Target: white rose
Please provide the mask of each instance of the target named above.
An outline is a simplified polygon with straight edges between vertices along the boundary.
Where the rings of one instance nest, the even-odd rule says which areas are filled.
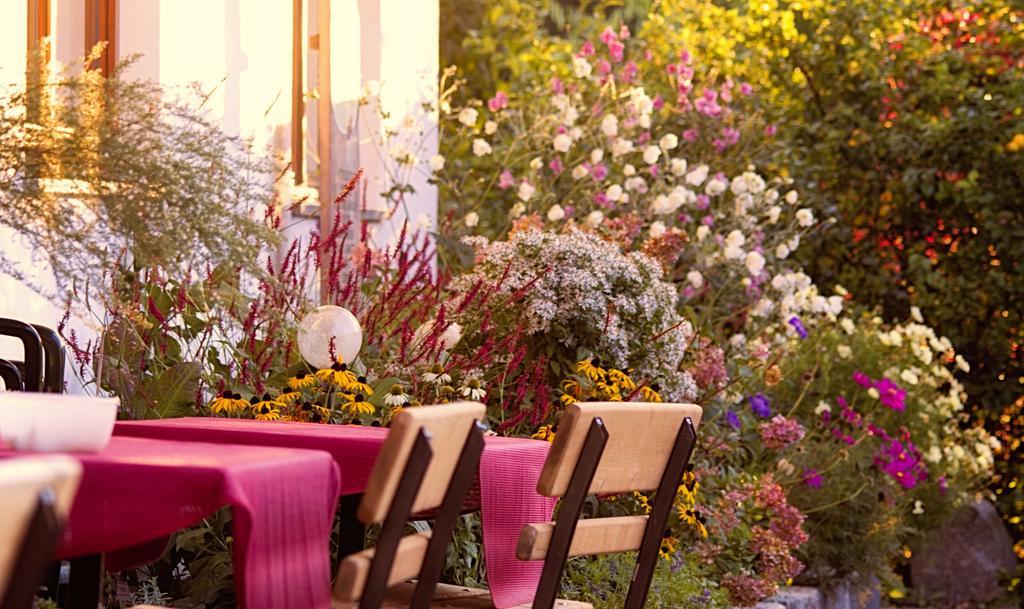
[[[475,212],[470,212],[465,216],[464,221],[466,226],[471,228],[477,226],[479,222],[479,215]]]
[[[787,192],[785,196],[785,200],[788,204],[792,205],[796,204],[799,198],[797,191],[793,190]]]
[[[586,224],[592,227],[597,227],[602,223],[604,218],[604,214],[599,210],[595,210],[588,215],[586,219]]]
[[[702,184],[708,176],[710,168],[706,164],[701,164],[690,170],[686,175],[685,181],[692,186],[698,186]]]
[[[463,124],[470,127],[474,126],[478,118],[478,111],[474,108],[463,108],[458,115],[458,121]]]
[[[547,219],[552,222],[556,222],[561,220],[565,218],[565,212],[562,206],[555,204],[548,210],[547,215]]]
[[[485,140],[481,138],[474,138],[472,145],[472,149],[475,156],[481,157],[490,154],[492,151],[490,144]]]
[[[726,238],[725,243],[727,247],[742,247],[745,243],[745,237],[742,232],[737,229],[735,229],[729,233]]]
[[[678,146],[678,137],[674,134],[669,133],[665,135],[660,139],[659,144],[660,148],[666,151],[674,149]]]
[[[540,169],[543,165],[543,159],[540,157],[536,157],[530,160],[529,166],[531,169],[536,170]]]
[[[497,122],[491,120],[485,121],[484,129],[484,133],[488,135],[494,134],[497,130],[498,126]]]
[[[687,279],[690,284],[695,288],[700,289],[704,284],[704,279],[702,275],[699,271],[693,270],[687,273]]]
[[[573,168],[571,175],[574,179],[578,180],[586,177],[589,173],[588,169],[583,165],[578,165]]]
[[[901,380],[910,385],[917,385],[919,381],[918,377],[912,370],[906,369],[901,371],[900,376]]]
[[[785,259],[789,256],[790,252],[789,248],[784,244],[779,244],[775,249],[775,254],[776,258],[781,259]]]
[[[840,325],[843,330],[849,335],[854,334],[855,330],[855,325],[853,321],[848,318],[844,318],[840,320]]]
[[[628,163],[623,166],[623,175],[627,176],[627,177],[636,175],[636,170],[633,164]]]
[[[605,193],[609,200],[616,202],[620,200],[623,194],[623,187],[617,184],[613,184],[609,186]]]
[[[561,133],[556,135],[553,141],[553,146],[556,151],[564,153],[570,150],[572,143],[572,138],[566,133]]]
[[[811,210],[807,208],[802,208],[796,212],[796,217],[798,224],[802,227],[811,227],[814,223],[814,219],[813,214]]]
[[[602,161],[604,157],[604,152],[602,148],[598,148],[591,151],[590,157],[591,163],[596,165]]]
[[[618,118],[613,114],[607,114],[602,120],[601,125],[601,129],[604,134],[609,137],[613,137],[617,135],[618,131]]]
[[[748,253],[745,259],[745,265],[749,273],[756,276],[762,272],[765,266],[765,259],[763,255],[755,251],[753,251]]]
[[[581,79],[586,78],[592,73],[592,66],[585,58],[576,56],[573,59],[573,70],[576,77]]]
[[[526,181],[522,181],[518,187],[517,194],[518,198],[524,202],[528,202],[535,192],[535,188]]]
[[[710,228],[705,225],[700,225],[696,231],[696,235],[698,242],[702,242],[710,233]]]
[[[774,224],[778,221],[781,213],[781,207],[777,206],[771,206],[768,211],[769,223]]]
[[[910,311],[911,318],[918,323],[924,323],[924,319],[921,311],[919,307],[915,306],[911,306]]]
[[[665,234],[667,231],[666,225],[660,221],[655,221],[650,225],[649,233],[652,238],[657,238]]]
[[[687,167],[687,160],[675,158],[670,161],[670,170],[672,174],[676,176],[680,176],[686,173]]]
[[[662,150],[657,146],[652,145],[645,148],[643,155],[643,161],[649,165],[652,165],[656,163],[660,157]]]
[[[631,152],[634,150],[634,144],[632,140],[621,138],[617,138],[612,146],[612,153],[613,157],[617,157],[622,156]]]
[[[841,344],[837,346],[837,352],[841,359],[849,359],[852,355],[852,349],[847,345]]]
[[[431,157],[429,163],[430,168],[434,171],[440,171],[444,168],[445,164],[445,157],[439,154]]]

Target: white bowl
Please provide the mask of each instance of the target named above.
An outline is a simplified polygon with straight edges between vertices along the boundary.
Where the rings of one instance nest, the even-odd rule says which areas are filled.
[[[18,451],[41,452],[97,452],[106,447],[111,437],[119,406],[119,400],[115,398],[100,398],[60,394],[20,392],[0,392],[0,436],[5,444]]]

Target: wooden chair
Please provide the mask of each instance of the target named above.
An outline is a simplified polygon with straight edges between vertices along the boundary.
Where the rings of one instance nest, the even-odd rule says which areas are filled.
[[[702,412],[699,406],[688,404],[597,402],[569,405],[559,422],[557,434],[538,483],[538,493],[560,499],[557,521],[526,525],[521,534],[517,549],[519,560],[545,560],[532,609],[569,609],[590,608],[589,604],[556,599],[567,558],[577,556],[638,551],[637,562],[625,604],[625,609],[642,609],[646,601],[672,505],[696,442],[696,431]],[[585,519],[579,519],[588,494],[609,495],[657,490],[649,515]],[[434,606],[456,609],[489,609],[493,607],[487,591],[453,586],[438,586]]]
[[[24,362],[12,362],[18,366],[21,373],[23,388],[27,391],[42,391],[44,379],[43,361],[44,355],[44,349],[42,340],[38,332],[32,325],[12,319],[0,318],[0,335],[8,336],[19,339],[23,345],[24,357]]]
[[[29,609],[59,541],[62,524],[70,510],[81,474],[81,465],[69,456],[14,458],[0,461],[0,609]]]
[[[4,386],[7,391],[21,391],[23,388],[22,380],[20,371],[16,365],[9,361],[4,359],[0,359],[0,379],[4,381]]]
[[[381,532],[375,547],[347,556],[340,564],[334,588],[334,609],[372,609],[406,607],[425,609],[430,607],[437,582],[441,575],[449,541],[466,494],[476,476],[483,445],[485,407],[478,403],[464,403],[406,408],[396,416],[373,469],[358,512],[359,519],[366,524],[382,524]],[[436,509],[435,525],[430,533],[403,534],[411,515]],[[400,588],[398,596],[388,594],[390,587],[413,578],[419,580]]]

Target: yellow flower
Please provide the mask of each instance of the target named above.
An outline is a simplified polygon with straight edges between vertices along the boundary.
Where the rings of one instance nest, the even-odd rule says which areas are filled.
[[[607,372],[607,375],[611,382],[618,386],[622,391],[631,392],[636,389],[636,383],[624,372],[616,369],[612,369]]]
[[[355,381],[345,388],[347,392],[357,393],[361,393],[367,396],[373,396],[373,389],[367,384],[367,380],[365,376],[359,376]]]
[[[279,403],[268,401],[260,401],[253,405],[254,418],[258,420],[272,421],[281,419],[280,410],[274,406]]]
[[[324,407],[319,403],[315,404],[305,400],[300,407],[300,419],[309,421],[315,423],[325,423],[330,421],[331,411]]]
[[[676,539],[670,536],[667,536],[662,539],[662,543],[659,552],[660,557],[666,560],[672,560],[677,553],[678,543]]]
[[[312,374],[308,374],[303,371],[299,371],[295,377],[291,378],[287,381],[288,387],[294,390],[299,390],[311,387],[317,383],[317,377]]]
[[[288,404],[288,405],[296,403],[302,396],[301,392],[295,391],[290,391],[286,392],[283,392],[277,396],[276,401],[277,401],[283,404]]]
[[[351,385],[357,381],[356,376],[350,371],[345,363],[341,362],[337,362],[329,368],[318,370],[316,373],[316,377],[321,380],[328,382],[341,389],[348,389]]]
[[[556,429],[554,425],[543,425],[530,438],[551,442],[554,440],[556,433]]]
[[[562,394],[559,399],[564,406],[568,406],[577,403],[578,400],[572,396],[568,394]]]
[[[578,373],[582,374],[591,381],[597,381],[602,379],[606,372],[599,364],[599,361],[596,357],[591,359],[578,362],[576,368]]]
[[[642,385],[640,388],[640,395],[645,402],[655,402],[659,403],[663,401],[659,393],[660,387],[656,384],[651,385]]]
[[[219,396],[212,400],[209,406],[211,411],[216,414],[227,413],[231,413],[237,411],[237,404],[233,392],[224,392]],[[243,405],[248,403],[242,401]]]
[[[354,395],[352,400],[343,405],[352,415],[372,414],[375,412],[375,408],[371,403],[367,402],[362,394],[358,393]]]

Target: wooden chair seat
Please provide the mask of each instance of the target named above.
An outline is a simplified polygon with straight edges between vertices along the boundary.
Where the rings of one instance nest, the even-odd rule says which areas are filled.
[[[431,607],[442,609],[494,609],[489,590],[483,589],[478,589],[442,584],[438,584]],[[381,608],[386,609],[409,609],[416,582],[410,581],[391,586]],[[593,609],[593,605],[583,602],[558,599],[555,604],[556,609]],[[343,602],[336,599],[332,602],[332,609],[358,609],[358,601]],[[517,605],[510,609],[531,609],[531,604]]]

